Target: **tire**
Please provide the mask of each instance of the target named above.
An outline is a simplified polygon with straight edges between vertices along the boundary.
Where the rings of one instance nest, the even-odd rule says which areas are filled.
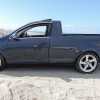
[[[3,56],[0,55],[0,71],[4,70],[6,65],[6,63]]]
[[[90,73],[94,72],[97,68],[98,67],[98,63],[99,59],[98,56],[93,53],[83,53],[85,54],[80,55],[77,60],[76,63],[76,67],[77,71],[84,73]]]

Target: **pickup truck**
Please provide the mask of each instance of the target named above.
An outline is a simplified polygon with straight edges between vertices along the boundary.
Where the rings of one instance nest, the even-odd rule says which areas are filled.
[[[44,20],[33,22],[30,23],[21,27],[10,34],[2,38],[0,38],[0,69],[2,70],[5,68],[6,64],[11,64],[18,63],[16,64],[35,63],[71,63],[75,64],[75,68],[79,71],[85,73],[90,73],[96,70],[97,69],[100,55],[100,35],[98,34],[73,34],[63,33],[62,30],[61,22],[57,20],[46,19],[48,20]]]

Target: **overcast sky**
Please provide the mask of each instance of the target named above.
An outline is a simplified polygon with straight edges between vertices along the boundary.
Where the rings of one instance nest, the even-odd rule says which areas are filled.
[[[100,0],[0,0],[0,28],[13,29],[15,29],[20,26],[32,21],[44,19],[49,18],[60,20],[61,20],[63,24],[64,30],[67,30],[67,32],[84,33],[84,32],[91,33],[100,33]]]

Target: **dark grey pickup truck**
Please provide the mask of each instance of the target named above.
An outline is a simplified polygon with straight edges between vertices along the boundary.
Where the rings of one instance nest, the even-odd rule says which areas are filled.
[[[26,63],[71,63],[75,64],[75,68],[79,71],[81,72],[88,73],[92,72],[97,68],[99,60],[100,52],[100,35],[98,34],[67,34],[62,33],[62,29],[61,22],[59,21],[48,19],[49,20],[45,20],[33,22],[21,27],[10,34],[0,39],[0,68],[1,70],[4,69],[6,64],[10,64],[19,63],[17,64]]]

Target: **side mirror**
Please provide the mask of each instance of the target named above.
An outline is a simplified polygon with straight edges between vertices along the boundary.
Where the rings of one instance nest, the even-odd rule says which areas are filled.
[[[12,37],[13,40],[20,40],[16,37]]]
[[[14,35],[13,35],[8,38],[11,40],[20,40]]]

